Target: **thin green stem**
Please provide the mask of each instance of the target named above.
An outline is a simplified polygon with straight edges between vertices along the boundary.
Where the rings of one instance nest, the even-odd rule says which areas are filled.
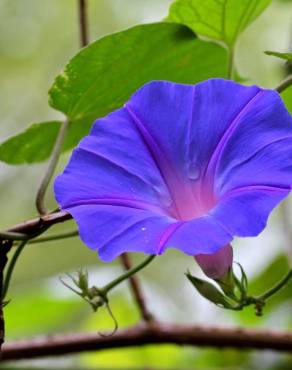
[[[68,232],[64,233],[56,234],[50,236],[44,237],[42,237],[29,241],[29,244],[33,244],[47,242],[64,239],[66,238],[75,237],[79,235],[78,229],[73,231]]]
[[[44,203],[45,195],[50,182],[58,162],[59,157],[63,146],[64,140],[66,136],[68,130],[69,124],[68,119],[62,123],[55,143],[49,162],[47,169],[43,177],[37,192],[36,201],[36,207],[40,215],[44,215],[48,213],[48,211]]]
[[[272,288],[260,296],[256,298],[257,300],[264,301],[268,299],[273,295],[276,293],[285,286],[292,277],[292,268],[283,279]]]
[[[28,240],[28,236],[25,234],[14,232],[4,231],[0,231],[0,239],[9,240]]]
[[[228,52],[228,57],[227,74],[227,78],[231,80],[233,79],[234,61],[234,47],[229,47]]]
[[[135,267],[134,267],[123,274],[116,279],[111,282],[100,289],[103,293],[105,295],[111,290],[118,285],[136,273],[141,270],[149,264],[156,256],[157,255],[151,255],[148,257],[141,263]]]
[[[21,242],[13,255],[13,256],[8,266],[5,276],[3,284],[2,294],[1,301],[3,302],[5,298],[8,291],[9,286],[14,269],[15,266],[19,257],[27,242],[27,240],[25,240]]]
[[[292,85],[292,74],[290,75],[283,80],[275,89],[278,93],[281,93],[288,88],[288,87]]]

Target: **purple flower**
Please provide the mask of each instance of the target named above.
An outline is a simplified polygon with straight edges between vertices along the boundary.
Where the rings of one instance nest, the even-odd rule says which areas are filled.
[[[97,251],[102,261],[111,261],[123,252],[139,251],[151,254],[160,254],[170,247],[177,248],[189,255],[211,254],[231,242],[234,236],[255,236],[264,229],[269,213],[290,192],[292,181],[292,119],[275,91],[262,89],[256,86],[246,87],[239,84],[221,79],[213,79],[194,85],[187,85],[161,81],[150,82],[138,90],[122,108],[95,122],[89,136],[85,137],[74,151],[64,173],[57,177],[55,184],[56,198],[61,208],[69,212],[77,222],[81,238],[89,247]]]

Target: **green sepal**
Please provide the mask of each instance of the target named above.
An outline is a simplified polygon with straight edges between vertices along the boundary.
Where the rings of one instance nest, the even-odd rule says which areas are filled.
[[[188,279],[191,283],[201,295],[210,301],[219,306],[226,308],[232,309],[233,305],[229,302],[228,298],[224,296],[224,294],[212,284],[204,280],[203,280],[191,275],[190,272],[185,273],[185,274]]]
[[[221,279],[215,280],[222,290],[228,297],[237,301],[236,295],[235,294],[235,290],[237,285],[236,282],[236,278],[233,272],[232,268],[229,269],[229,270]]]

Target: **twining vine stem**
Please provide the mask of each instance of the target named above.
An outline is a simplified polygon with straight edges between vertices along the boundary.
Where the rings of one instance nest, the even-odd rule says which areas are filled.
[[[257,298],[260,300],[265,301],[271,297],[277,292],[284,287],[287,283],[292,277],[292,269],[291,269],[282,280],[281,280],[273,287]]]
[[[129,278],[136,273],[141,270],[149,264],[156,256],[157,255],[150,255],[141,263],[134,267],[128,270],[123,274],[106,285],[102,288],[102,290],[105,295],[111,290],[125,280]]]
[[[4,301],[9,287],[10,282],[14,269],[14,268],[19,257],[27,242],[26,240],[25,240],[21,242],[14,253],[13,256],[9,262],[6,274],[5,273],[5,278],[3,282],[3,286],[2,290],[1,299],[2,303]]]
[[[4,240],[10,240],[14,241],[27,240],[28,238],[29,237],[25,234],[9,231],[0,231],[0,238]]]
[[[55,234],[43,237],[39,237],[28,242],[31,244],[34,244],[48,242],[64,239],[74,237],[80,236],[78,230],[74,230],[72,231],[61,233]]]
[[[61,125],[56,141],[54,145],[47,169],[41,181],[39,188],[37,192],[36,201],[36,207],[40,215],[44,215],[48,213],[48,211],[44,203],[46,191],[52,178],[58,162],[59,157],[61,153],[63,145],[69,126],[69,123],[66,119]]]

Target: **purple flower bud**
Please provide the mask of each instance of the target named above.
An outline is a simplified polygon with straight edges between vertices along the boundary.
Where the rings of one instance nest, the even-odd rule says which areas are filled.
[[[205,274],[207,276],[212,279],[218,280],[223,278],[230,270],[233,260],[233,252],[232,248],[230,244],[229,244],[219,249],[216,253],[210,254],[200,254],[193,256]]]

